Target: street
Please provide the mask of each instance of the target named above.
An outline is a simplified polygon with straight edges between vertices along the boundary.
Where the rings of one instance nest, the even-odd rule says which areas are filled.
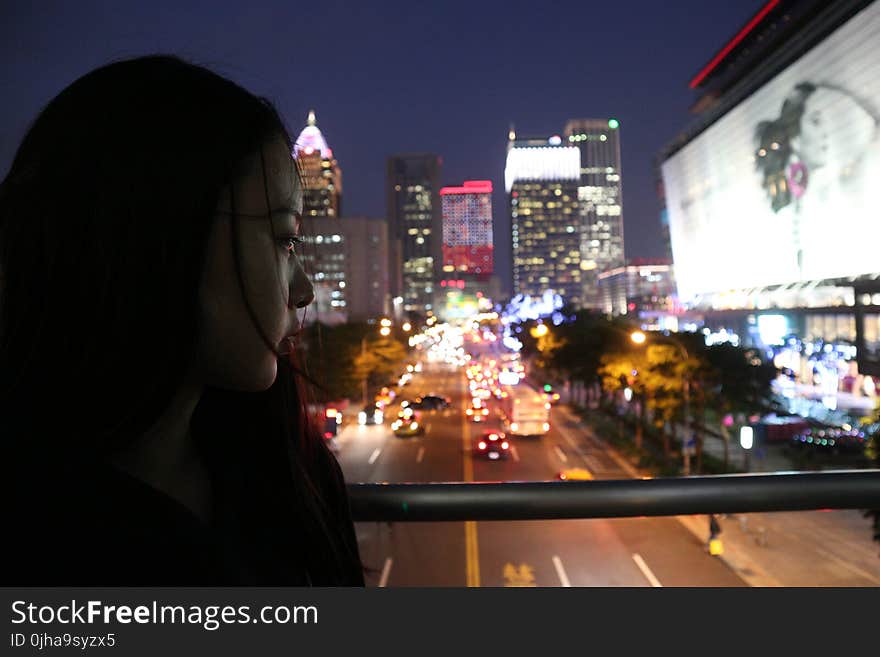
[[[628,586],[745,586],[749,585],[722,561],[707,554],[704,543],[675,518],[642,518],[504,522],[356,523],[363,562],[369,569],[368,586]],[[553,480],[562,468],[586,467],[596,479],[619,479],[631,476],[601,442],[589,436],[559,408],[552,410],[552,431],[541,438],[513,438],[509,458],[498,462],[474,458],[471,445],[483,427],[466,419],[463,410],[468,400],[463,372],[446,365],[426,366],[401,393],[405,398],[432,392],[449,396],[453,403],[449,410],[424,412],[425,435],[399,439],[390,432],[388,418],[397,405],[388,410],[385,424],[377,426],[347,425],[341,433],[339,458],[348,482],[515,481]]]

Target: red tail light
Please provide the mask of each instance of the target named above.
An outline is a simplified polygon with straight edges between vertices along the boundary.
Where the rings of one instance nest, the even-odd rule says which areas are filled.
[[[325,432],[324,435],[324,437],[328,439],[333,437],[333,433],[331,432]]]
[[[486,449],[487,445],[484,441],[480,441],[478,444],[479,449],[482,450]]]

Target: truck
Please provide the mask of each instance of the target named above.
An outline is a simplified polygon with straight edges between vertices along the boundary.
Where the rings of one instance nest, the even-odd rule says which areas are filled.
[[[536,391],[524,384],[503,386],[503,392],[507,394],[501,397],[501,418],[504,431],[510,435],[531,436],[544,436],[550,429],[550,410],[551,406],[542,393]]]

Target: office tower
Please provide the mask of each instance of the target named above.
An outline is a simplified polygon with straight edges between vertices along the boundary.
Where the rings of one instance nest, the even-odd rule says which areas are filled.
[[[304,185],[304,206],[303,217],[337,217],[341,215],[342,173],[326,141],[317,125],[314,111],[309,111],[307,124],[298,137],[294,146],[294,153]]]
[[[344,289],[349,321],[357,321],[390,314],[388,229],[387,222],[383,219],[375,219],[364,217],[346,217],[339,222],[344,244],[346,285]]]
[[[629,259],[625,266],[605,271],[598,275],[598,287],[602,302],[601,310],[607,315],[613,316],[628,315],[638,318],[643,325],[659,324],[664,317],[672,313],[675,306],[675,288],[672,276],[671,259]]]
[[[514,293],[540,298],[549,289],[574,306],[580,306],[582,301],[582,270],[578,191],[580,176],[580,151],[575,146],[563,143],[561,137],[518,139],[511,128],[505,171],[505,187],[508,194],[511,214]]]
[[[304,269],[312,279],[315,290],[315,313],[307,314],[307,321],[318,320],[329,324],[347,321],[346,274],[344,264],[344,234],[339,220],[341,203],[341,171],[325,139],[317,125],[314,111],[310,111],[306,125],[296,140],[294,147],[294,155],[303,185],[303,235],[305,241],[302,258]]]
[[[491,299],[490,279],[494,270],[493,222],[491,196],[492,192],[492,181],[465,181],[461,187],[445,187],[440,190],[442,214],[442,272],[435,304],[438,314],[444,319],[464,318],[479,310],[481,299]]]
[[[566,143],[577,147],[580,152],[580,179],[577,195],[579,204],[583,301],[585,307],[599,308],[603,305],[598,290],[598,275],[605,271],[624,266],[624,242],[621,185],[620,125],[616,119],[575,119],[567,121],[564,132]]]
[[[395,302],[395,313],[415,317],[433,313],[433,300],[435,284],[439,277],[442,253],[440,233],[442,229],[439,197],[441,158],[432,154],[402,154],[388,157],[386,185],[389,231],[391,294]]]

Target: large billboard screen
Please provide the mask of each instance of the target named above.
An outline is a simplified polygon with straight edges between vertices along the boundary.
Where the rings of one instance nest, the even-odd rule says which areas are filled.
[[[880,3],[875,1],[666,160],[662,167],[679,298],[686,302],[704,294],[880,272],[880,82]]]

